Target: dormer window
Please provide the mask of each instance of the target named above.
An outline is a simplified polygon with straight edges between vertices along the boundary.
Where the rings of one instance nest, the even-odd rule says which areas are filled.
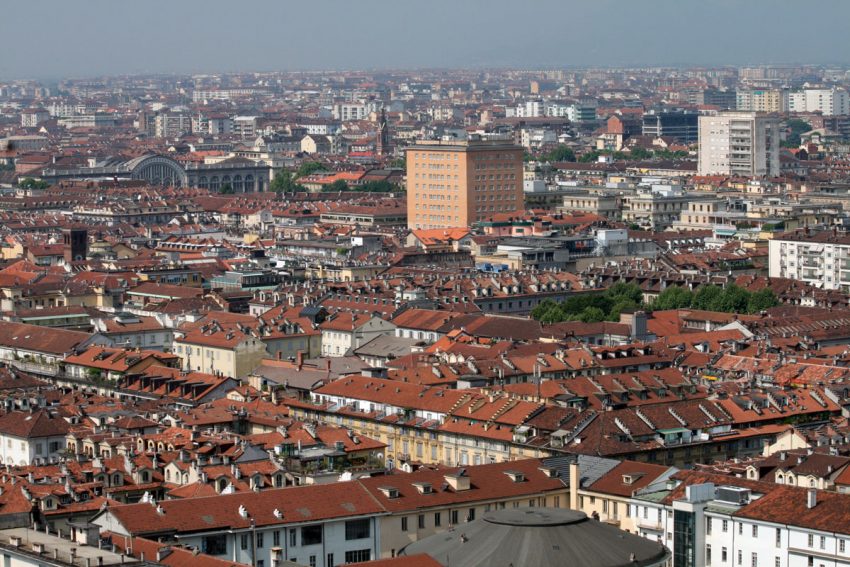
[[[385,487],[379,487],[379,489],[386,497],[390,499],[394,499],[399,497],[399,493],[397,488],[393,487],[383,486]]]
[[[623,484],[627,485],[631,485],[638,481],[643,475],[643,473],[631,473],[622,475],[623,480]]]
[[[510,470],[505,472],[505,474],[510,477],[513,482],[517,483],[525,481],[524,473],[518,471]]]
[[[430,483],[422,482],[413,483],[413,485],[417,490],[421,494],[431,494],[433,491],[432,485]]]

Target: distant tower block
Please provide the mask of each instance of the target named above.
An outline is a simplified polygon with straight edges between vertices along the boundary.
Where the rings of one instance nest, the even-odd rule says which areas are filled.
[[[65,263],[79,262],[87,260],[88,248],[88,237],[87,230],[83,229],[63,229],[64,258]]]

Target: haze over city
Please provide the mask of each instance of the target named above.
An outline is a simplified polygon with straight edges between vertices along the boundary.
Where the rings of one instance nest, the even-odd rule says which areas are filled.
[[[711,0],[707,1],[651,0],[647,2],[535,0],[526,4],[499,0],[433,0],[423,4],[396,0],[364,0],[353,3],[324,0],[309,3],[253,0],[236,4],[224,0],[124,2],[110,0],[5,2],[0,27],[6,51],[0,62],[0,78],[51,78],[133,73],[187,73],[259,70],[486,67],[724,65],[815,63],[844,63],[850,46],[845,24],[850,18],[850,4],[841,0],[792,1],[788,0]]]
[[[223,1],[7,0],[0,10],[0,475],[0,557],[18,567],[742,567],[850,567],[850,43],[847,0],[624,0],[507,2],[502,0]]]

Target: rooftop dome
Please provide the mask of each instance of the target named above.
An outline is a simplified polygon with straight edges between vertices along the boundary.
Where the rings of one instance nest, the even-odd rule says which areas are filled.
[[[584,513],[572,510],[549,508],[518,508],[500,510],[485,514],[483,518],[410,544],[401,551],[402,556],[426,553],[445,566],[451,565],[469,567],[517,567],[530,566],[541,567],[571,565],[586,567],[658,567],[668,564],[670,553],[664,546],[598,521],[589,519]]]

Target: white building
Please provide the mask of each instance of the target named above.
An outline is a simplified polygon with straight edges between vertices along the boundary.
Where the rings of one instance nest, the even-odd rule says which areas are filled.
[[[58,120],[58,124],[63,127],[68,129],[75,128],[94,128],[111,127],[115,125],[115,118],[111,114],[89,114],[60,117]]]
[[[41,108],[25,109],[21,114],[21,126],[25,128],[34,128],[40,123],[49,119],[50,115],[47,110]]]
[[[369,117],[369,110],[366,105],[353,103],[341,103],[339,104],[335,104],[332,109],[332,115],[335,120],[344,121],[342,122],[348,121],[363,120]]]
[[[10,412],[0,417],[0,458],[4,465],[17,465],[24,466],[57,462],[64,454],[66,447],[66,438],[71,425],[61,417],[55,415],[46,410],[37,410],[28,412]]]
[[[838,88],[832,88],[830,89],[807,89],[790,93],[788,100],[788,110],[791,112],[821,112],[824,116],[845,115],[850,114],[850,96],[846,90]]]
[[[319,567],[328,567],[377,559],[380,553],[381,538],[379,518],[387,513],[360,483],[353,482],[335,483],[208,497],[202,505],[195,499],[178,499],[105,508],[92,519],[93,523],[117,535],[140,536],[196,547],[203,553],[228,561],[258,566],[272,567],[284,561]]]
[[[711,475],[718,483],[689,483],[675,490],[644,490],[632,498],[628,513],[634,519],[638,534],[663,543],[672,551],[675,565],[707,566],[790,567],[850,567],[850,495],[786,486],[743,481],[735,478]]]
[[[747,177],[777,176],[780,172],[779,154],[780,150],[779,123],[778,119],[753,112],[725,111],[715,115],[699,116],[699,156],[698,169],[700,175],[729,175]]]
[[[547,144],[553,144],[557,143],[557,138],[556,134],[553,130],[546,128],[525,128],[521,130],[521,145],[526,148],[531,149],[538,149]]]
[[[185,113],[163,113],[155,116],[154,121],[154,133],[156,137],[167,138],[178,137],[192,132],[192,119],[190,115]]]
[[[236,135],[244,139],[253,139],[257,137],[258,133],[258,128],[259,118],[256,116],[237,116],[232,119],[232,132]]]
[[[324,321],[320,326],[322,334],[322,355],[327,356],[345,356],[349,350],[358,348],[380,335],[392,335],[395,331],[395,325],[376,316],[363,314],[357,315],[351,313],[341,312]]]
[[[537,100],[527,101],[523,104],[517,106],[515,116],[520,117],[541,117],[545,115],[545,106],[543,101]]]
[[[823,289],[839,289],[850,292],[850,237],[826,231],[808,234],[804,232],[786,233],[769,241],[769,276],[793,279],[806,282]]]

